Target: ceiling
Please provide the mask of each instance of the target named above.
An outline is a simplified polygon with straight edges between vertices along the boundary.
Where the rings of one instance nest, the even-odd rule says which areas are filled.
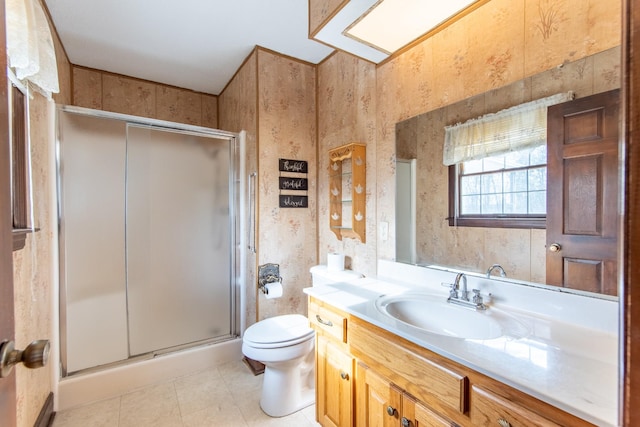
[[[256,45],[315,64],[319,63],[334,50],[321,43],[308,39],[308,0],[44,0],[47,6],[70,61],[74,64],[212,94],[219,94]]]

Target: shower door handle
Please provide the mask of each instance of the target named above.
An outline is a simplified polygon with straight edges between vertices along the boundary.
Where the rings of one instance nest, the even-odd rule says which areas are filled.
[[[248,241],[248,248],[252,253],[256,254],[256,186],[257,174],[258,173],[254,172],[249,175],[249,214]]]

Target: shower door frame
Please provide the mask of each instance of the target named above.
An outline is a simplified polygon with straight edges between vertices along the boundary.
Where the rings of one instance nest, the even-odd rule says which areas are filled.
[[[61,377],[99,370],[136,361],[150,359],[158,355],[193,347],[221,342],[239,337],[244,320],[241,312],[243,289],[243,275],[241,270],[246,246],[243,242],[242,213],[244,184],[241,178],[244,174],[244,132],[236,133],[210,128],[105,111],[73,106],[60,105],[56,106],[56,166],[56,195],[58,230],[58,287],[60,371]],[[67,336],[66,325],[67,321],[66,306],[67,284],[65,280],[65,225],[63,207],[60,136],[59,117],[64,113],[122,121],[126,128],[131,125],[175,132],[182,132],[207,137],[228,140],[231,159],[229,181],[230,204],[229,208],[230,246],[230,298],[232,302],[230,309],[230,336],[216,337],[164,349],[160,349],[136,356],[132,356],[128,348],[128,358],[103,365],[82,369],[71,373],[67,372]],[[126,288],[126,275],[123,281]]]

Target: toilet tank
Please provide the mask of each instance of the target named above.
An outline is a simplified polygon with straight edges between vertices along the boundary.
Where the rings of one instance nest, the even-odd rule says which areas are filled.
[[[310,271],[312,276],[312,285],[314,286],[323,285],[340,282],[349,282],[364,277],[361,273],[350,270],[329,270],[327,265],[318,265],[311,267]]]

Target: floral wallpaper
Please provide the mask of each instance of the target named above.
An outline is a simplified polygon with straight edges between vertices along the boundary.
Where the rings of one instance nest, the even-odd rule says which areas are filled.
[[[308,88],[316,88],[316,73],[313,65],[289,58],[267,50],[258,49],[258,187],[259,191],[258,216],[258,265],[269,263],[279,263],[284,289],[283,297],[276,299],[265,299],[263,294],[259,293],[258,306],[259,320],[279,314],[295,313],[306,314],[306,296],[301,290],[311,284],[309,269],[316,264],[317,255],[316,182],[317,149],[316,136],[316,92]],[[308,161],[308,208],[280,208],[278,178],[280,174],[278,166],[280,158]]]
[[[73,105],[95,109],[152,118],[213,128],[217,128],[218,103],[217,96],[174,87],[78,66],[73,66]]]
[[[580,96],[620,86],[620,50],[615,48],[621,44],[621,3],[592,0],[492,0],[453,24],[398,56],[378,66],[376,78],[377,96],[377,176],[377,220],[391,223],[389,241],[395,242],[395,182],[395,124],[417,115],[455,104],[455,108],[433,115],[430,120],[440,121],[437,126],[471,117],[482,111],[497,110],[526,100],[545,96],[570,87]],[[444,220],[430,226],[436,228],[429,244],[442,248],[465,244],[478,248],[484,246],[487,238],[500,240],[508,250],[530,255],[529,266],[540,262],[539,246],[544,240],[544,232],[534,231],[527,237],[488,232],[489,236],[476,230],[442,232]],[[395,259],[395,245],[378,242],[377,258]],[[441,195],[443,183],[440,178],[430,183],[431,190]],[[528,273],[532,281],[543,281],[537,269]],[[520,85],[522,91],[500,89],[513,84]],[[498,254],[488,252],[483,255],[486,260],[496,258]],[[433,156],[438,156],[438,147],[430,147]],[[513,240],[527,238],[514,247]],[[481,100],[472,98],[485,93]],[[479,248],[472,253],[481,253]]]
[[[445,219],[448,215],[448,168],[442,165],[444,133],[444,127],[519,104],[560,92],[574,91],[577,98],[620,87],[620,47],[615,47],[606,51],[566,64],[561,68],[543,72],[510,84],[422,114],[398,123],[396,145],[398,158],[417,158],[417,210],[420,214],[417,223],[417,248],[419,264],[434,263],[440,265],[459,267],[470,271],[483,272],[492,264],[497,263],[503,266],[510,278],[545,283],[546,230],[476,228],[468,227],[450,227]]]
[[[258,127],[257,104],[258,94],[257,65],[257,50],[254,50],[245,61],[234,77],[219,96],[219,122],[220,128],[234,132],[246,131],[246,177],[253,172],[257,172],[257,141]],[[247,267],[245,289],[246,320],[249,325],[257,321],[257,288],[251,285],[257,282],[256,275],[257,255],[248,250],[246,263]],[[249,206],[248,185],[244,196],[246,206]],[[245,227],[250,227],[248,218]]]
[[[55,271],[52,247],[57,226],[52,218],[56,208],[52,200],[51,189],[56,177],[51,163],[54,140],[51,131],[53,124],[53,112],[52,103],[36,92],[29,101],[30,151],[32,162],[32,185],[34,224],[40,231],[31,234],[27,237],[25,246],[22,250],[13,252],[15,333],[16,348],[23,349],[34,339],[51,339],[52,352],[57,351],[56,343],[52,340],[55,336],[54,329],[56,323],[53,318],[53,302],[55,298],[52,280]],[[52,379],[57,367],[54,363],[49,363],[47,367],[31,370],[19,367],[15,369],[17,401],[17,425],[21,426],[34,425],[42,407],[49,394],[53,390]],[[58,67],[60,94],[54,94],[54,102],[63,104],[71,102],[71,66],[57,35],[53,31]]]
[[[345,254],[347,267],[368,276],[374,275],[376,266],[376,246],[377,232],[375,213],[376,202],[375,198],[376,190],[375,168],[376,150],[375,137],[376,132],[375,121],[376,102],[375,95],[375,65],[371,63],[343,53],[338,53],[325,60],[318,68],[318,207],[319,263],[327,264],[327,253],[338,252]],[[344,238],[339,241],[329,227],[329,150],[352,142],[365,143],[367,160],[366,167],[366,245],[353,238]]]

